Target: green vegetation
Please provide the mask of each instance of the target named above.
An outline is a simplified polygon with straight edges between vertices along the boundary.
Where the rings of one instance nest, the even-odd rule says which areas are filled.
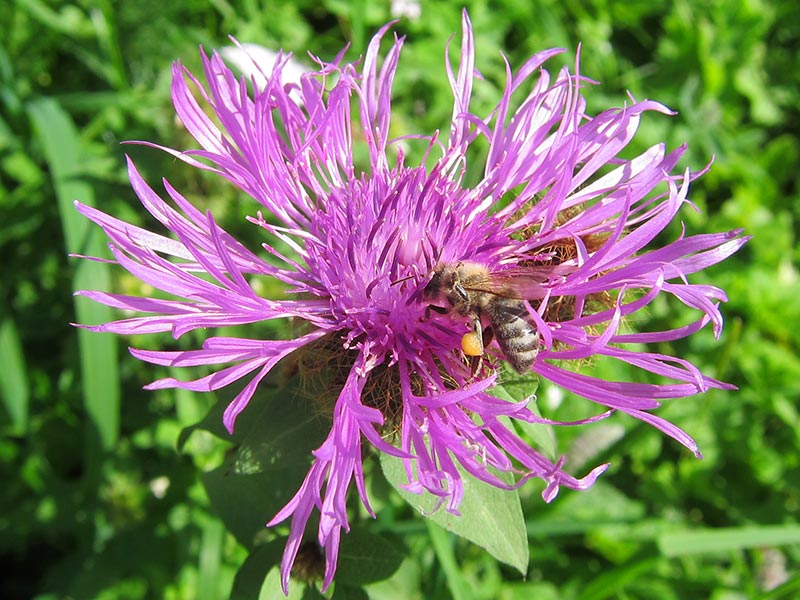
[[[192,145],[176,123],[169,99],[170,63],[178,58],[197,72],[197,47],[218,48],[236,39],[331,59],[349,39],[349,59],[360,55],[375,29],[390,19],[388,3],[356,0],[118,2],[17,0],[0,5],[0,172],[0,554],[6,573],[0,585],[2,598],[203,599],[256,597],[267,565],[282,548],[281,538],[265,530],[266,543],[250,558],[235,533],[256,510],[264,524],[280,505],[267,488],[228,490],[224,465],[229,444],[203,430],[180,433],[206,416],[216,398],[180,391],[145,392],[141,386],[166,373],[131,358],[124,346],[190,348],[198,339],[121,339],[75,329],[71,322],[98,323],[114,318],[113,312],[71,293],[86,288],[143,293],[142,284],[106,264],[70,258],[70,254],[107,256],[104,238],[71,204],[75,198],[129,221],[152,226],[128,186],[123,155],[128,152],[153,186],[163,177],[214,214],[217,221],[256,249],[255,231],[241,218],[255,209],[232,188],[151,148],[119,145],[123,140],[148,140],[181,149]],[[486,80],[476,93],[477,103],[496,101],[504,73],[501,50],[514,67],[540,49],[559,45],[569,50],[560,60],[572,62],[580,42],[582,73],[602,83],[590,92],[590,112],[625,102],[625,93],[656,99],[679,112],[672,118],[647,115],[637,142],[641,149],[663,140],[671,147],[688,142],[687,168],[700,169],[714,156],[712,170],[693,185],[691,197],[701,211],[680,214],[689,233],[743,228],[754,238],[741,252],[701,277],[727,291],[726,330],[718,342],[709,332],[659,349],[692,360],[706,372],[741,388],[670,403],[659,412],[695,436],[706,458],[699,460],[651,428],[618,415],[609,423],[626,428],[625,436],[607,447],[583,450],[591,463],[610,462],[612,467],[589,493],[568,492],[546,506],[535,483],[521,489],[531,558],[526,578],[474,545],[421,518],[385,481],[375,460],[370,494],[379,519],[361,518],[351,540],[343,539],[340,575],[375,598],[595,599],[792,598],[800,595],[800,252],[796,239],[800,220],[800,4],[790,1],[594,0],[590,2],[478,0],[467,3],[476,33],[477,63]],[[442,60],[449,35],[460,32],[460,2],[421,1],[422,19],[400,19],[396,29],[408,36],[395,86],[395,126],[399,134],[446,129],[452,104]],[[376,532],[393,544],[375,549],[385,563],[353,568],[359,552]],[[680,326],[686,318],[665,303],[652,308],[652,320],[664,328]],[[236,493],[247,506],[240,517],[214,512],[217,496]],[[584,430],[556,432],[559,452],[587,442]],[[274,569],[261,597],[281,597]],[[339,586],[335,598],[365,598],[357,587]],[[567,401],[553,413],[556,418],[573,418]],[[296,464],[275,477],[297,477]],[[544,382],[539,392],[547,408],[548,391]]]

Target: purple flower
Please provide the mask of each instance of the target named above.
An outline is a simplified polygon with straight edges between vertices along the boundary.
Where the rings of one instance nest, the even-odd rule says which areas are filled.
[[[427,149],[425,162],[407,166],[403,140],[390,139],[391,89],[404,39],[395,37],[382,61],[378,51],[388,25],[372,39],[362,65],[343,63],[341,55],[295,83],[282,84],[281,73],[290,57],[283,55],[254,93],[224,65],[218,54],[203,57],[205,85],[178,63],[173,69],[172,98],[178,115],[202,149],[168,152],[191,165],[220,174],[258,202],[262,211],[249,219],[266,239],[260,256],[236,240],[165,181],[172,204],[160,199],[128,161],[131,184],[146,209],[174,236],[167,237],[141,229],[77,202],[78,210],[105,230],[117,263],[142,281],[177,298],[172,300],[88,291],[78,292],[102,303],[140,315],[90,328],[124,334],[170,331],[175,338],[193,330],[289,318],[306,325],[293,340],[209,337],[200,349],[185,351],[130,350],[137,359],[170,366],[221,365],[213,374],[191,381],[160,379],[147,387],[211,391],[244,378],[246,385],[225,411],[224,422],[229,431],[263,379],[280,361],[296,351],[333,352],[342,370],[330,408],[332,424],[299,491],[268,525],[291,519],[291,531],[281,567],[284,592],[310,514],[319,510],[318,540],[326,555],[325,587],[334,579],[341,529],[349,530],[345,504],[352,482],[369,513],[362,462],[362,443],[405,460],[409,490],[436,494],[449,511],[457,512],[464,488],[459,468],[487,483],[507,488],[490,470],[518,473],[518,485],[534,476],[548,483],[542,496],[549,502],[562,486],[585,490],[607,468],[603,464],[579,480],[523,441],[500,417],[545,423],[523,403],[506,402],[489,394],[504,352],[486,335],[485,357],[466,359],[459,345],[476,325],[489,332],[493,321],[485,306],[451,307],[426,289],[438,265],[475,264],[511,288],[526,286],[513,303],[528,341],[538,339],[530,371],[603,407],[588,423],[619,410],[656,427],[700,456],[691,436],[651,412],[665,399],[687,396],[713,388],[729,388],[680,358],[632,349],[628,344],[670,341],[690,335],[711,321],[718,336],[723,324],[717,304],[727,298],[716,287],[689,283],[686,277],[731,255],[747,240],[737,232],[683,236],[658,248],[647,249],[687,202],[688,184],[698,173],[673,173],[685,147],[669,152],[659,143],[633,159],[620,158],[646,111],[671,114],[662,104],[646,100],[587,116],[582,91],[588,80],[563,68],[554,78],[541,65],[561,50],[541,51],[508,75],[502,97],[488,117],[469,112],[475,73],[472,29],[465,12],[459,71],[446,70],[455,99],[448,136],[408,136]],[[622,333],[621,321],[647,306],[662,293],[700,312],[697,322],[668,332]],[[575,372],[564,365],[596,356],[608,356],[661,377],[661,384],[608,381]],[[255,293],[252,282],[261,277],[276,278],[289,287],[285,299],[268,300]],[[475,186],[465,185],[465,171],[480,168],[484,173]],[[473,165],[474,145],[488,149],[479,165]],[[484,291],[461,289],[472,300]]]

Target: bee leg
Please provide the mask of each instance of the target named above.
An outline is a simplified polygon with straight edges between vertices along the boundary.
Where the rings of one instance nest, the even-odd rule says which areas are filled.
[[[479,373],[483,366],[484,358],[482,357],[486,356],[485,349],[490,344],[493,339],[493,330],[491,326],[482,328],[481,336],[481,341],[483,350],[480,359],[478,360],[476,370],[474,371],[475,375],[479,374]]]
[[[470,376],[470,381],[473,381],[477,379],[483,367],[483,356],[469,356],[468,359],[471,377]]]
[[[478,376],[483,365],[483,361],[485,332],[482,327],[480,319],[477,315],[473,317],[473,329],[462,336],[461,344],[464,355],[468,357],[473,378]]]
[[[427,305],[425,312],[425,319],[428,320],[432,312],[439,314],[446,314],[450,312],[447,308],[435,305]]]

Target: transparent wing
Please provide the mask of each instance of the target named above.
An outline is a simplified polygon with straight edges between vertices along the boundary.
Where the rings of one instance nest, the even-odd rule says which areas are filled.
[[[466,290],[484,292],[504,297],[520,299],[535,299],[544,297],[548,288],[557,282],[562,280],[564,276],[575,270],[575,266],[559,265],[532,265],[530,266],[520,266],[493,272],[484,277],[471,278],[468,282],[463,282],[463,286]]]

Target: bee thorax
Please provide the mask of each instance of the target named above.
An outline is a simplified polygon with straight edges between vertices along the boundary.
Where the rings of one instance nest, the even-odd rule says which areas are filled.
[[[529,315],[525,304],[516,291],[503,284],[496,284],[489,269],[482,263],[466,262],[438,263],[434,269],[430,280],[423,290],[423,297],[440,302],[440,306],[432,306],[428,310],[439,313],[447,312],[472,319],[474,329],[462,337],[461,343],[464,354],[471,357],[482,356],[485,345],[493,334],[508,361],[517,372],[524,373],[532,367],[539,350],[539,334]],[[482,315],[488,318],[492,327],[482,333],[481,320]]]

